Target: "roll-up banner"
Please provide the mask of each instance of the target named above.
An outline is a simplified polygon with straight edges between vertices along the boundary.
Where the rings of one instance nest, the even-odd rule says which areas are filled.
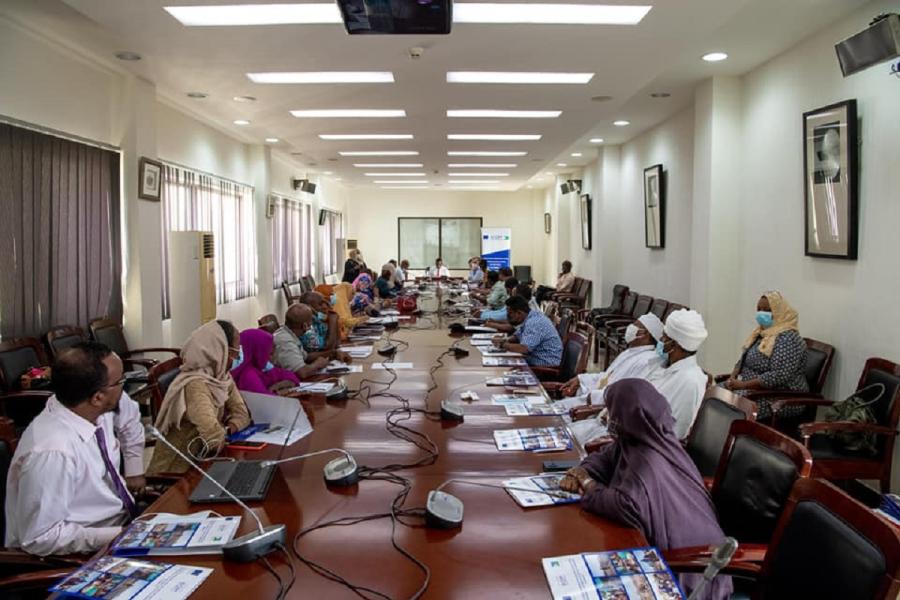
[[[497,270],[503,267],[511,267],[511,228],[482,228],[482,258],[487,261],[489,270]]]

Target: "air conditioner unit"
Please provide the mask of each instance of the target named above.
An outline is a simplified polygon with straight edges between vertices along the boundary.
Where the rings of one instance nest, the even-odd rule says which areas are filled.
[[[173,345],[180,346],[196,327],[216,318],[215,259],[215,245],[213,233],[198,231],[174,231],[169,233],[169,259],[168,263],[171,316],[171,338]]]
[[[343,261],[350,257],[349,256],[350,251],[358,248],[358,240],[354,239],[338,238],[336,241],[336,255],[342,257]]]

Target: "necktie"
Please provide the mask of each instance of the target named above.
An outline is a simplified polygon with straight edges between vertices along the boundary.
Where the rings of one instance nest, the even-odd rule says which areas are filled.
[[[136,516],[135,504],[132,498],[126,489],[124,484],[118,473],[113,466],[108,454],[104,431],[102,427],[98,427],[95,431],[95,437],[99,447],[101,456],[105,465],[107,473],[113,483],[114,488],[117,495],[122,500],[123,506],[128,512],[131,519]]]

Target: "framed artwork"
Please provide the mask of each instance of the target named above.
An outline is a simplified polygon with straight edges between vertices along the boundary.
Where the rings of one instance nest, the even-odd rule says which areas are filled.
[[[645,246],[649,248],[664,248],[665,237],[665,191],[662,165],[658,164],[644,169],[644,200],[645,232]]]
[[[142,199],[160,202],[161,192],[161,185],[162,163],[143,157],[139,158],[139,184],[138,197]]]
[[[857,109],[855,100],[848,100],[804,113],[803,118],[804,162],[804,187],[805,255],[812,256],[855,260],[857,256],[858,240],[858,158]]]
[[[551,215],[548,211],[548,213],[544,213],[544,228],[545,234],[550,234],[551,232]]]
[[[591,198],[589,194],[580,195],[581,232],[582,240],[582,247],[588,250],[592,249],[591,222],[592,215]]]

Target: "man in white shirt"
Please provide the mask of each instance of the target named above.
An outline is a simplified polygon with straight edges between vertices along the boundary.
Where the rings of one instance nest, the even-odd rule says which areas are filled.
[[[450,275],[449,269],[443,265],[443,260],[439,256],[435,261],[435,266],[427,268],[426,277],[434,278],[445,277],[449,277]]]
[[[406,265],[406,267],[398,266],[396,259],[392,259],[388,262],[393,266],[392,278],[392,282],[396,288],[400,289],[404,288],[406,277],[405,269],[408,268],[408,261],[403,261]]]
[[[52,367],[52,383],[56,393],[23,433],[11,462],[7,481],[6,512],[6,545],[39,555],[94,552],[118,535],[123,525],[138,513],[128,489],[144,486],[142,457],[144,438],[136,403],[123,394],[123,362],[102,343],[84,342],[64,351]],[[120,447],[125,458],[125,479],[119,474]]]
[[[675,433],[680,438],[686,437],[692,424],[708,384],[708,377],[697,363],[696,354],[708,334],[701,315],[693,310],[681,309],[671,313],[666,321],[662,339],[657,345],[657,352],[667,361],[668,365],[661,364],[651,371],[647,378],[669,402],[675,422]]]

